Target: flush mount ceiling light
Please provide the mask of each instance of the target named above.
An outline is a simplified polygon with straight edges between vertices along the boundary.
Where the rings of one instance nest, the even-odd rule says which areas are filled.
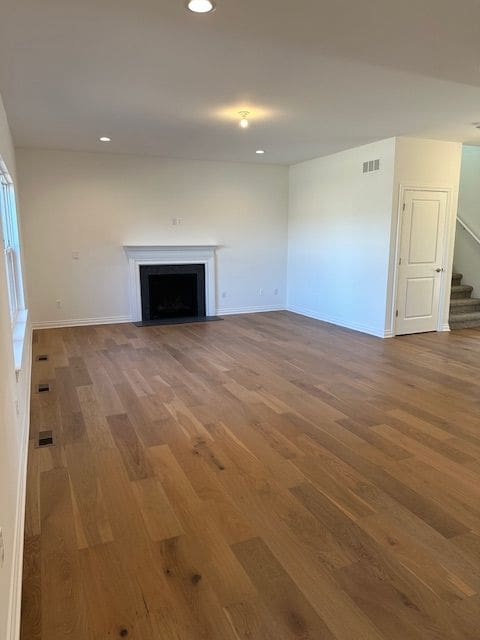
[[[186,5],[189,10],[196,13],[210,13],[214,11],[216,7],[214,0],[189,0]]]
[[[239,126],[242,128],[248,128],[249,124],[248,118],[249,112],[250,111],[240,111],[239,114],[241,118],[239,122]]]
[[[111,138],[106,136],[103,136],[99,138],[100,143],[101,142],[105,142],[103,143],[111,142]]]
[[[256,154],[261,155],[265,154],[265,151],[262,149],[258,149],[257,151],[256,149]]]

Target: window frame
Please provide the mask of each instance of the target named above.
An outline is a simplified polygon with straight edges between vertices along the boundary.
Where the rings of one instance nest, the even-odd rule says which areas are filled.
[[[0,160],[0,219],[3,249],[5,260],[11,326],[14,333],[17,323],[23,321],[25,314],[25,304],[22,269],[19,224],[17,212],[14,184],[5,164]]]

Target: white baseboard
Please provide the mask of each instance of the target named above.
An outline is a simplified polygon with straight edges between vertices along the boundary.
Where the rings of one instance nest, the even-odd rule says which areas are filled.
[[[17,484],[17,494],[16,517],[13,545],[13,554],[9,606],[7,621],[7,640],[19,640],[20,636],[22,583],[25,518],[27,463],[30,422],[31,369],[32,365],[32,329],[28,325],[25,335],[24,358],[22,377],[22,382],[25,386],[26,391],[23,406],[20,411],[22,418],[22,433]]]
[[[226,315],[257,313],[273,311],[287,310],[284,305],[268,305],[266,306],[238,307],[239,308],[221,308],[217,310],[217,315],[221,316]]]
[[[131,317],[126,315],[124,316],[98,317],[90,318],[71,319],[36,322],[32,322],[33,329],[61,328],[68,327],[86,326],[95,325],[110,324],[127,323],[132,322]]]
[[[451,331],[449,323],[446,323],[442,324],[438,330],[438,331],[443,332],[449,332]]]
[[[390,337],[389,332],[384,330],[380,330],[376,327],[360,323],[346,321],[337,317],[319,313],[313,310],[299,306],[288,305],[286,310],[302,315],[325,322],[371,335],[381,338]]]
[[[310,309],[298,306],[287,306],[281,305],[271,305],[225,308],[220,308],[216,311],[218,316],[223,316],[241,314],[258,313],[287,310],[296,313],[322,321],[358,331],[383,338],[393,337],[394,334],[390,331],[379,331],[377,328],[359,323],[347,322],[336,317],[318,313]],[[96,325],[128,323],[133,321],[129,316],[113,316],[109,317],[102,317],[71,319],[54,321],[32,322],[33,329],[42,329],[72,327]],[[450,328],[441,328],[446,332]]]
[[[128,323],[132,322],[131,316],[112,316],[110,317],[100,317],[73,319],[32,322],[32,329],[38,329],[59,328],[111,324]],[[227,315],[265,312],[272,311],[285,310],[285,305],[268,305],[266,306],[238,307],[239,308],[221,308],[216,311],[218,316]]]

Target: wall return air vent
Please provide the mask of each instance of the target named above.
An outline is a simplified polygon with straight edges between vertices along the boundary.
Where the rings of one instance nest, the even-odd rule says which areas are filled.
[[[363,163],[363,173],[367,173],[375,171],[378,171],[380,168],[380,159],[377,159],[373,160],[367,161]]]

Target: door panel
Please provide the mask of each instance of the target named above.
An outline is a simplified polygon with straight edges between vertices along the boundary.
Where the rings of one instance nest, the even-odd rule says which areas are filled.
[[[414,200],[412,204],[412,210],[410,232],[410,243],[408,260],[409,264],[430,264],[434,263],[437,257],[437,250],[438,230],[440,218],[440,203],[436,201]]]
[[[410,318],[426,317],[432,315],[434,300],[434,284],[431,278],[408,278],[406,285],[406,294],[405,317]]]
[[[396,333],[401,334],[431,331],[436,331],[438,324],[441,286],[442,284],[447,205],[447,192],[441,191],[405,190],[404,195],[404,206],[401,219],[400,256],[398,271]]]

